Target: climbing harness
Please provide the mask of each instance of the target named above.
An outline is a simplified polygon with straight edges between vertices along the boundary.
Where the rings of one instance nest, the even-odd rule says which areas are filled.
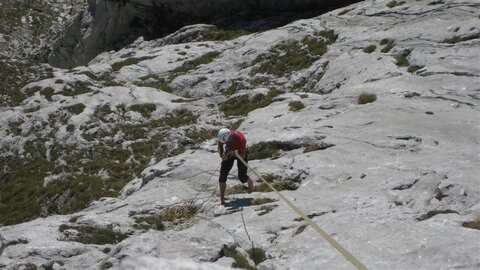
[[[302,211],[296,206],[287,198],[276,189],[260,175],[245,162],[239,154],[237,149],[235,152],[235,154],[238,159],[253,172],[271,189],[291,208],[298,214],[313,228],[338,251],[359,270],[366,270],[367,268],[358,260],[323,230],[312,220]]]

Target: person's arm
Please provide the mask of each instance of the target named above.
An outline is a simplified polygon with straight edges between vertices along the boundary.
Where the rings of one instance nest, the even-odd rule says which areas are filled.
[[[224,159],[224,148],[223,146],[224,144],[220,142],[217,143],[219,155],[221,159]]]

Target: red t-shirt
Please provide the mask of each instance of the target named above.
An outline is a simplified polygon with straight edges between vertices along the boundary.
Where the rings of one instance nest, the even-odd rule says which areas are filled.
[[[227,149],[231,151],[237,150],[241,151],[245,151],[246,149],[246,140],[244,136],[240,131],[234,130],[230,130],[230,134],[231,140],[230,137],[226,145]]]

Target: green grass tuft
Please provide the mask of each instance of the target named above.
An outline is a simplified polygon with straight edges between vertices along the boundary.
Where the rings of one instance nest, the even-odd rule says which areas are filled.
[[[465,36],[460,36],[456,35],[450,38],[447,38],[443,40],[443,43],[453,44],[470,40],[480,38],[480,34],[475,34],[471,35]]]
[[[245,251],[250,255],[248,256],[254,261],[255,265],[257,265],[266,260],[266,254],[264,250],[260,248],[252,248]]]
[[[410,64],[407,58],[408,57],[403,54],[397,54],[399,55],[395,55],[394,57],[396,61],[395,64],[400,67],[408,67]]]
[[[396,45],[394,41],[394,40],[387,39],[383,39],[382,41],[381,39],[380,45],[386,45],[381,50],[382,53],[387,53]]]
[[[410,65],[407,70],[407,71],[411,73],[415,73],[418,70],[423,68],[425,66],[417,65]]]
[[[301,101],[293,101],[288,104],[289,106],[289,110],[295,112],[300,110],[306,107],[305,106]]]
[[[371,45],[367,46],[367,47],[363,49],[363,52],[367,53],[371,53],[375,51],[376,49],[376,45]]]
[[[375,94],[371,93],[363,92],[357,97],[357,101],[356,103],[361,105],[364,104],[371,103],[377,100],[377,96]]]
[[[480,218],[475,219],[477,220],[467,222],[463,222],[462,225],[463,227],[473,229],[480,230]]]
[[[387,7],[392,8],[398,6],[400,6],[406,3],[405,1],[400,1],[398,2],[394,0],[386,4]]]

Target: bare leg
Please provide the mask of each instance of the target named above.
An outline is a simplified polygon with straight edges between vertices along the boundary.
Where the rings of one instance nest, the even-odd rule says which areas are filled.
[[[226,186],[226,182],[219,182],[220,192],[220,204],[223,205],[225,204],[225,194]]]

